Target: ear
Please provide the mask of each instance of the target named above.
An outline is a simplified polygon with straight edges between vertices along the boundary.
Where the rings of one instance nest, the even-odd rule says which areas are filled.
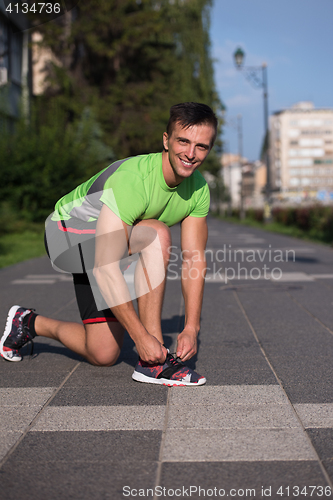
[[[163,135],[163,146],[165,151],[168,151],[168,136],[167,132],[164,132]]]

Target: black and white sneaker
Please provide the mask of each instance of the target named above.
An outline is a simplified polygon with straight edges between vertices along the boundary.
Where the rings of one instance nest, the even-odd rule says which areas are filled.
[[[36,336],[29,329],[30,323],[37,315],[33,312],[34,310],[15,305],[9,311],[4,332],[0,341],[0,355],[5,359],[9,361],[16,362],[21,361],[22,357],[19,352],[22,347],[29,342],[34,343],[32,339]]]

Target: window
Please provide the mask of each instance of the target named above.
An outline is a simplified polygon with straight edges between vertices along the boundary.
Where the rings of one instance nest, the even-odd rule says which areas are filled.
[[[289,156],[293,156],[310,157],[320,157],[325,155],[325,151],[323,149],[315,148],[309,149],[303,148],[305,149],[290,149],[289,152]]]
[[[331,164],[333,163],[333,159],[324,159],[318,160],[320,159],[315,159],[314,162],[316,164]]]
[[[11,33],[10,56],[10,78],[17,83],[21,84],[21,79],[22,57],[22,48],[23,38],[21,32]]]
[[[312,158],[303,158],[299,159],[290,159],[288,162],[289,166],[309,166],[313,165],[314,162]],[[320,161],[322,160],[315,160],[315,162]]]
[[[9,68],[9,29],[8,25],[5,21],[1,15],[0,18],[0,67],[4,67],[8,70]]]
[[[325,152],[323,149],[303,149],[301,150],[300,151],[300,156],[319,157],[324,156]]]
[[[302,168],[301,171],[302,175],[313,175],[314,173],[314,169],[310,168]]]
[[[308,127],[312,125],[311,120],[307,119],[303,119],[299,121],[299,126],[304,127]]]
[[[8,74],[8,78],[16,83],[21,84],[22,51],[23,37],[22,32],[13,33],[5,19],[0,14],[0,67],[7,68]]]
[[[323,139],[315,138],[316,139],[305,138],[307,139],[303,138],[299,141],[300,146],[322,146],[324,143]]]
[[[300,133],[301,132],[297,129],[291,129],[288,131],[288,135],[291,137],[298,137]]]

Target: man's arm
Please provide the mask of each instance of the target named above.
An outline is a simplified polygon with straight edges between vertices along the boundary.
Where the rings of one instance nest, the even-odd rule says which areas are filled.
[[[205,251],[208,235],[208,231],[206,217],[201,218],[189,216],[183,220],[181,227],[181,246],[183,258],[182,269],[182,288],[185,304],[185,325],[184,329],[179,335],[177,341],[177,354],[184,362],[197,353],[197,338],[200,328],[200,318],[202,305],[206,267]]]
[[[159,363],[164,362],[167,351],[154,336],[150,335],[141,322],[134,309],[126,282],[120,269],[119,264],[120,260],[129,254],[129,240],[132,227],[126,224],[105,205],[103,206],[98,219],[96,230],[95,261],[94,274],[99,288],[106,302],[116,317],[129,334],[135,343],[141,360],[151,363]]]

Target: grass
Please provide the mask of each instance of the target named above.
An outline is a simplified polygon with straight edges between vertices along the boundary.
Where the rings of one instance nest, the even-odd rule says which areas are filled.
[[[329,243],[324,241],[318,233],[317,231],[305,231],[301,229],[294,226],[287,226],[280,223],[274,222],[269,223],[265,224],[261,222],[248,218],[241,220],[236,217],[228,217],[220,216],[216,215],[216,217],[224,221],[257,228],[270,232],[281,234],[309,241],[315,242],[332,246],[332,242]]]
[[[5,235],[0,235],[0,268],[15,264],[25,260],[45,255],[44,238],[44,224],[37,225],[32,229],[27,229],[21,232],[4,234]]]

